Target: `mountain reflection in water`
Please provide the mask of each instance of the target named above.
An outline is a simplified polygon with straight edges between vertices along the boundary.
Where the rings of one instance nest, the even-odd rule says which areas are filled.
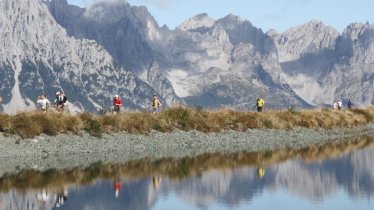
[[[46,172],[30,172],[19,175],[14,175],[1,178],[0,187],[0,209],[108,209],[128,209],[135,210],[158,209],[233,209],[247,209],[258,204],[262,200],[267,199],[267,207],[281,209],[293,209],[296,203],[307,209],[332,209],[336,208],[343,209],[357,208],[364,209],[372,209],[374,205],[372,200],[374,191],[374,149],[372,140],[361,140],[344,144],[310,148],[298,151],[292,150],[284,150],[267,153],[242,153],[225,155],[219,154],[178,160],[142,161],[113,166],[101,165],[96,165],[89,170],[52,171]],[[82,175],[94,177],[71,181],[65,181],[69,178]],[[32,178],[38,185],[18,183]],[[51,176],[61,180],[52,180]],[[328,202],[335,199],[339,202]],[[342,206],[341,202],[349,204]],[[276,202],[280,200],[282,204]]]

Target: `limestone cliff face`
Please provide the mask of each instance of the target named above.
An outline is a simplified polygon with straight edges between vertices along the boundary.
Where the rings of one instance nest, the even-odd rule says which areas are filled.
[[[341,35],[334,29],[318,21],[312,21],[308,23],[291,29],[281,34],[272,31],[267,33],[275,40],[278,51],[279,60],[282,67],[282,77],[292,88],[301,97],[309,103],[314,105],[331,104],[333,101],[341,99],[346,102],[349,98],[357,105],[369,105],[373,104],[373,87],[372,85],[374,76],[373,67],[374,63],[373,54],[374,49],[373,44],[373,25],[356,23],[349,25]]]
[[[2,69],[0,73],[4,81],[1,85],[5,104],[1,107],[6,110],[17,110],[32,107],[34,98],[38,93],[45,91],[50,94],[57,89],[65,89],[78,109],[91,110],[108,105],[108,101],[115,91],[123,95],[128,105],[135,108],[146,108],[153,93],[161,95],[165,104],[184,103],[209,107],[217,107],[225,105],[252,110],[258,96],[264,97],[268,108],[288,107],[294,105],[301,107],[328,105],[341,98],[345,103],[349,98],[357,105],[373,105],[373,25],[356,23],[349,25],[342,34],[318,21],[313,21],[290,29],[280,34],[274,31],[264,32],[246,20],[234,15],[215,20],[206,14],[199,14],[185,21],[172,31],[165,26],[160,27],[145,7],[130,6],[125,0],[113,1],[101,1],[87,8],[81,8],[68,4],[66,0],[43,0],[13,1],[2,1],[1,25],[2,43]],[[21,72],[25,68],[33,70]]]
[[[134,108],[147,108],[149,101],[145,100],[157,91],[117,64],[107,51],[94,41],[85,39],[76,39],[68,36],[64,28],[57,24],[44,2],[40,0],[2,0],[0,4],[0,76],[0,93],[4,99],[1,107],[4,111],[12,113],[34,108],[35,99],[39,94],[44,93],[53,101],[54,93],[59,90],[63,90],[71,103],[71,111],[81,111],[86,110],[95,111],[99,108],[110,106],[113,95],[117,94],[121,95],[126,106]]]
[[[288,86],[280,81],[281,69],[277,56],[277,50],[272,38],[264,33],[249,22],[233,15],[217,20],[212,19],[206,14],[199,14],[180,24],[175,30],[171,30],[166,27],[159,27],[153,18],[144,7],[133,7],[124,1],[108,2],[99,2],[88,8],[82,9],[67,4],[65,0],[53,0],[47,4],[56,20],[67,29],[68,33],[73,36],[93,39],[105,47],[113,56],[117,60],[153,87],[170,103],[180,102],[179,98],[184,99],[189,105],[200,105],[210,107],[216,107],[222,104],[252,109],[257,97],[261,94],[268,102],[269,107],[287,106],[291,104],[302,106],[308,105]]]
[[[168,73],[170,79],[178,94],[183,95],[186,101],[191,104],[197,104],[205,106],[220,106],[224,104],[251,110],[258,96],[266,97],[268,107],[276,108],[289,105],[308,106],[305,102],[295,94],[289,86],[281,81],[281,67],[278,61],[277,50],[272,38],[255,27],[250,22],[233,15],[229,15],[213,22],[203,13],[194,17],[179,26],[168,39],[168,45],[163,48],[166,57],[173,67]],[[197,20],[203,19],[204,25]]]
[[[350,98],[358,104],[367,105],[372,105],[374,102],[374,96],[373,94],[374,88],[373,84],[374,80],[374,25],[356,23],[348,26],[337,40],[337,53],[339,56],[339,60],[333,67],[330,74],[329,74],[321,81],[325,88],[335,90],[333,94],[336,98],[341,98],[345,99]]]
[[[162,54],[153,49],[151,43],[161,39],[162,30],[168,31],[168,28],[160,28],[157,23],[149,13],[145,7],[138,7],[129,5],[126,1],[102,1],[94,4],[87,8],[80,8],[76,6],[67,4],[67,0],[54,0],[46,2],[51,13],[59,24],[66,28],[69,35],[77,38],[95,40],[109,52],[118,63],[123,65],[128,70],[132,72],[154,88],[163,98],[167,104],[180,103],[184,102],[175,94],[171,84],[168,80],[163,69],[167,68],[167,64],[163,63]]]
[[[297,94],[309,103],[315,105],[321,105],[325,103],[330,103],[334,100],[325,95],[321,96],[324,90],[319,81],[323,76],[334,64],[337,58],[335,50],[336,45],[336,41],[339,35],[337,31],[331,27],[325,25],[319,21],[311,21],[309,23],[296,27],[290,29],[281,34],[274,32],[268,32],[269,35],[272,36],[277,47],[279,59],[282,70],[282,79],[288,83]]]

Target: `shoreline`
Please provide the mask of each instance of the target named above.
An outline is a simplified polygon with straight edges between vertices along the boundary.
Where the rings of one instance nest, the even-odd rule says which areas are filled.
[[[231,130],[219,133],[204,133],[196,131],[183,131],[179,130],[168,133],[153,131],[148,135],[122,133],[106,134],[101,138],[95,138],[86,133],[81,136],[71,134],[54,136],[42,135],[29,139],[23,139],[17,136],[5,136],[1,132],[0,137],[0,158],[2,162],[0,169],[0,174],[13,173],[31,169],[42,171],[50,169],[66,169],[76,167],[86,167],[95,162],[108,163],[124,163],[147,158],[152,161],[164,158],[179,158],[195,156],[210,153],[217,153],[254,152],[269,151],[288,148],[299,149],[314,145],[322,145],[335,142],[344,142],[360,136],[374,136],[374,122],[362,126],[351,128],[341,128],[330,130],[322,129],[316,130],[304,128],[297,128],[289,130],[267,129],[253,129],[243,132]]]

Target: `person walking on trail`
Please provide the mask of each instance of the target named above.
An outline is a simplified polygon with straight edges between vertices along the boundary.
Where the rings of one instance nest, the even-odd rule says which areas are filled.
[[[353,104],[349,98],[347,105],[349,110],[350,109],[351,109],[353,105]]]
[[[257,100],[256,104],[257,108],[258,113],[259,112],[262,112],[263,106],[265,105],[264,98],[263,100],[260,96]]]
[[[37,105],[40,109],[41,111],[46,112],[47,112],[50,105],[50,102],[47,97],[44,94],[40,95],[37,99]]]
[[[120,112],[120,107],[122,106],[122,102],[118,95],[115,95],[115,96],[113,100],[113,113],[116,114]]]
[[[340,110],[342,109],[342,101],[340,99],[337,103],[337,107],[339,111]]]
[[[160,108],[162,105],[160,101],[156,95],[153,96],[152,105],[153,113],[158,113]]]
[[[57,111],[59,112],[63,112],[65,107],[67,106],[67,100],[68,100],[67,98],[62,91],[61,92],[57,92],[56,94],[56,98],[55,103],[57,107]]]

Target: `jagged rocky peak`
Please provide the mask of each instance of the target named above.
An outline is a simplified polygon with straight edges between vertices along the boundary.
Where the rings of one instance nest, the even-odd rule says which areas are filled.
[[[94,41],[85,39],[79,40],[68,36],[64,28],[55,22],[45,3],[51,3],[40,0],[1,0],[0,5],[0,46],[0,56],[3,62],[0,62],[0,94],[4,99],[0,107],[5,112],[12,113],[25,110],[29,108],[33,109],[36,97],[43,92],[51,98],[57,90],[64,90],[71,103],[69,107],[76,111],[83,110],[95,111],[100,107],[105,107],[110,102],[113,94],[120,94],[127,103],[129,107],[138,108],[147,106],[145,96],[150,98],[155,91],[148,85],[116,64],[108,52]]]
[[[254,27],[249,20],[244,20],[238,16],[230,14],[225,17],[216,21],[215,25],[221,25],[228,35],[230,41],[234,46],[238,45],[242,43],[246,43],[250,44],[254,46],[263,53],[270,54],[276,54],[276,48],[274,42],[273,44],[273,39],[263,32],[262,29]]]
[[[56,19],[70,18],[72,19],[76,17],[78,15],[83,13],[84,11],[85,10],[77,6],[69,4],[67,0],[45,0],[45,5],[46,3],[50,10],[50,11],[55,18]]]
[[[280,34],[277,30],[273,29],[271,29],[267,31],[266,34],[270,37],[274,38],[278,36]]]
[[[100,23],[105,22],[110,22],[117,21],[125,16],[127,12],[131,7],[126,1],[118,1],[120,0],[112,1],[106,1],[100,0],[102,1],[97,1],[85,9],[85,11],[84,15],[88,18],[95,20]],[[59,0],[55,0],[53,1],[57,1]]]
[[[355,59],[350,62],[357,63],[361,63],[366,65],[374,62],[374,24],[370,24],[368,23],[364,24],[360,23],[354,23],[347,26],[338,42],[338,49],[341,56],[348,57],[352,57]]]
[[[313,20],[307,23],[290,29],[280,34],[275,33],[271,34],[277,46],[279,58],[280,62],[285,62],[295,60],[300,58],[304,54],[317,53],[324,50],[333,50],[336,44],[336,40],[339,36],[339,32],[335,29],[329,26],[324,25],[321,21]]]
[[[134,73],[154,88],[163,99],[165,99],[164,104],[170,105],[177,101],[182,102],[173,92],[172,87],[162,71],[165,67],[165,62],[162,61],[163,54],[156,50],[160,50],[159,43],[166,44],[165,39],[160,38],[169,35],[169,30],[167,27],[159,28],[157,23],[144,6],[132,6],[123,0],[117,1],[99,1],[87,8],[81,9],[83,12],[74,15],[74,8],[69,6],[65,11],[61,11],[55,7],[49,7],[57,22],[67,29],[70,35],[76,37],[95,40],[107,50],[117,62],[124,66],[128,70]],[[66,11],[67,15],[63,16],[55,15]],[[52,0],[52,2],[56,2],[60,0]],[[95,18],[101,15],[101,18]]]
[[[141,30],[146,37],[151,40],[155,40],[159,38],[158,31],[159,27],[153,16],[149,13],[146,7],[142,6],[132,6],[125,0],[116,0],[110,1],[100,0],[85,9],[83,16],[92,21],[98,24],[103,25],[112,25],[118,23],[122,21],[129,21],[133,23],[138,26],[138,30]]]
[[[244,20],[240,17],[236,15],[232,14],[230,14],[226,16],[218,20],[217,19],[217,24],[221,24],[224,28],[228,29],[232,28],[232,29],[236,28],[237,25],[240,25],[244,23],[250,24],[252,27],[252,25],[248,20]]]
[[[208,16],[208,14],[204,13],[200,14],[199,14],[187,20],[178,26],[177,27],[176,29],[179,30],[184,31],[195,30],[201,28],[210,28],[214,25],[215,21],[214,19]]]
[[[213,38],[221,43],[229,43],[230,41],[228,36],[226,32],[221,25],[216,25],[212,28],[211,33],[211,35]]]
[[[347,26],[347,27],[343,32],[342,36],[345,38],[347,38],[353,41],[355,41],[366,36],[372,38],[373,38],[372,34],[364,34],[366,33],[374,31],[374,24],[371,24],[371,26],[368,22],[364,24],[362,23],[353,23]]]

